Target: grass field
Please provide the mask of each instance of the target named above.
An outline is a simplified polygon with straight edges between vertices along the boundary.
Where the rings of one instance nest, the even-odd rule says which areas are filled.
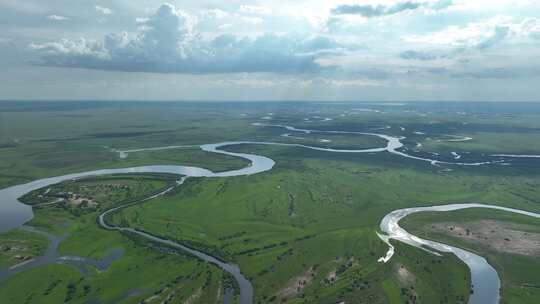
[[[420,250],[396,243],[396,255],[387,265],[376,262],[388,249],[376,236],[381,218],[392,210],[415,206],[471,202],[502,205],[539,212],[540,208],[539,176],[540,162],[536,160],[511,160],[507,166],[497,165],[477,167],[437,166],[388,154],[338,154],[298,148],[242,144],[226,150],[268,156],[276,161],[276,166],[269,172],[248,176],[224,178],[189,178],[183,185],[167,195],[113,214],[114,223],[135,228],[178,241],[238,264],[255,287],[255,303],[407,303],[467,303],[470,280],[467,267],[453,256],[436,257]],[[301,128],[374,132],[407,137],[404,142],[410,151],[421,141],[423,153],[436,152],[451,160],[450,151],[471,152],[462,156],[467,160],[482,160],[490,153],[515,153],[540,154],[540,147],[533,143],[538,136],[540,111],[524,108],[470,107],[423,105],[409,105],[402,107],[380,107],[363,105],[275,104],[144,104],[139,105],[84,103],[77,107],[63,104],[29,107],[0,104],[0,188],[45,177],[94,169],[165,164],[200,166],[219,172],[249,165],[245,160],[188,148],[130,153],[125,160],[111,149],[132,149],[176,145],[192,145],[240,140],[286,142],[337,148],[363,148],[383,146],[381,140],[371,136],[291,133],[304,139],[282,137],[288,131],[280,128],[252,126],[252,122],[292,125]],[[218,268],[137,238],[99,228],[95,220],[100,211],[154,192],[171,182],[170,177],[138,174],[100,177],[52,186],[49,194],[71,192],[97,203],[93,208],[82,209],[76,205],[59,204],[34,210],[36,216],[29,224],[59,235],[70,234],[59,246],[60,254],[102,258],[113,248],[123,248],[126,252],[109,270],[84,276],[75,268],[64,265],[48,265],[24,272],[0,284],[0,298],[12,303],[58,303],[68,299],[75,304],[97,299],[103,303],[138,303],[143,300],[190,301],[194,303],[222,303],[223,287],[231,282]],[[485,254],[501,273],[504,299],[509,303],[535,303],[538,299],[537,290],[525,284],[536,279],[538,260],[497,254],[447,236],[433,233],[428,234]],[[39,255],[46,243],[37,236],[14,230],[0,236],[1,243],[24,244],[27,256]],[[432,222],[507,216],[488,213],[455,216],[450,214],[407,218],[419,229]],[[51,202],[42,188],[24,198],[30,204]],[[474,137],[470,142],[436,141],[449,134]],[[13,252],[0,252],[0,265],[14,265]],[[503,220],[528,225],[528,231],[535,232],[539,224],[507,218]]]
[[[71,266],[53,264],[44,266],[21,273],[0,284],[0,297],[11,303],[57,303],[61,302],[86,303],[92,299],[101,303],[133,303],[148,299],[163,300],[185,301],[191,297],[193,303],[205,303],[220,302],[223,296],[224,284],[230,281],[218,268],[167,248],[158,246],[140,238],[102,229],[95,223],[99,212],[126,201],[135,200],[165,187],[175,180],[173,176],[161,175],[115,175],[67,182],[52,186],[50,192],[71,190],[78,191],[82,189],[101,203],[98,208],[81,212],[73,212],[74,207],[70,208],[60,205],[53,205],[35,210],[35,218],[28,224],[59,235],[68,235],[58,248],[61,255],[81,256],[99,259],[105,257],[112,249],[119,248],[124,249],[124,255],[105,272],[101,273],[93,269],[89,275],[84,275]],[[14,230],[2,236],[2,240],[10,243],[21,244],[32,242],[35,251],[42,250],[48,243],[31,233],[25,233]],[[102,186],[114,184],[119,185],[130,186],[133,190],[127,193],[124,187],[114,187],[104,191]],[[43,193],[43,188],[30,193],[27,199],[31,200],[38,193]],[[7,256],[2,255],[2,263],[9,261]],[[16,288],[24,281],[25,289]],[[32,289],[29,294],[26,288]]]
[[[0,268],[10,267],[17,264],[30,260],[35,257],[43,254],[47,247],[48,243],[47,239],[36,234],[20,230],[13,230],[0,235]]]
[[[47,265],[21,273],[7,281],[0,284],[0,294],[5,303],[86,303],[94,298],[102,303],[138,303],[143,300],[153,297],[163,300],[169,296],[177,300],[181,299],[185,300],[194,295],[199,295],[194,303],[219,303],[222,296],[222,273],[213,266],[203,264],[191,258],[159,251],[153,248],[146,247],[144,243],[140,243],[121,236],[102,235],[94,232],[93,237],[105,237],[111,246],[122,247],[126,250],[123,257],[111,267],[108,271],[101,273],[94,272],[87,276],[83,276],[77,269],[70,266],[60,265]],[[84,251],[84,247],[77,250]],[[22,290],[19,286],[26,286]]]
[[[278,294],[299,276],[315,267],[319,269],[311,283],[313,290],[306,286],[304,299],[315,299],[330,291],[331,297],[347,298],[347,293],[333,293],[338,286],[350,286],[351,280],[345,279],[343,285],[319,286],[318,283],[336,267],[352,259],[362,270],[372,270],[363,274],[368,280],[382,277],[385,267],[375,261],[386,252],[386,248],[375,235],[380,219],[391,210],[408,206],[458,202],[489,202],[531,208],[536,197],[527,199],[511,194],[509,190],[534,195],[534,178],[527,177],[513,178],[453,173],[436,175],[407,168],[381,169],[358,157],[354,160],[333,155],[331,160],[325,158],[325,152],[308,158],[301,156],[302,152],[276,147],[261,149],[246,146],[235,150],[256,151],[277,160],[276,168],[270,172],[253,176],[222,179],[190,179],[175,194],[157,199],[151,203],[130,208],[116,215],[115,220],[122,224],[141,228],[183,242],[237,262],[254,282],[258,300],[264,302]],[[448,292],[450,298],[460,296],[467,297],[464,265],[458,273],[440,280],[441,287],[458,277],[463,284]],[[377,283],[370,289],[379,300],[385,299],[383,286]],[[443,299],[444,292],[440,290],[431,294],[430,300],[434,300],[437,294]],[[427,280],[432,288],[425,286],[426,291],[433,290],[434,278]],[[419,276],[423,273],[415,268],[415,275]],[[390,280],[384,284],[389,289]]]

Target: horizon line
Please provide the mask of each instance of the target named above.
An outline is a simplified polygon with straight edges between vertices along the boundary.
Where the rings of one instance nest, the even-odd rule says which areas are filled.
[[[155,102],[178,103],[193,103],[197,102],[204,103],[281,103],[285,102],[306,103],[379,103],[383,104],[394,103],[428,103],[432,102],[451,103],[460,103],[464,102],[473,103],[540,103],[540,100],[346,100],[311,100],[293,99],[275,100],[271,99],[267,100],[263,99],[255,99],[251,100],[247,99],[240,100],[230,99],[225,99],[221,100],[217,99],[0,99],[0,103],[13,102],[122,102],[133,102],[142,103]]]

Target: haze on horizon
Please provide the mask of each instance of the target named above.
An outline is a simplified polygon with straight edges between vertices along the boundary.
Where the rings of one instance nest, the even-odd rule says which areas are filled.
[[[0,6],[0,99],[169,100],[384,100],[540,101],[537,87],[540,79],[540,0],[509,0],[479,1],[453,0],[343,0],[335,1],[233,0],[167,1],[131,0],[103,1],[31,0],[25,1],[3,0]]]

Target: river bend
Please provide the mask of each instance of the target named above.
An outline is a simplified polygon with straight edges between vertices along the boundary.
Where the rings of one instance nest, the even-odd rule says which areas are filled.
[[[207,169],[198,167],[174,165],[159,165],[112,169],[105,169],[76,173],[41,179],[27,183],[6,188],[0,190],[0,233],[12,229],[21,227],[33,217],[32,208],[18,201],[20,197],[32,191],[68,180],[80,179],[85,177],[115,174],[138,173],[165,173],[181,175],[186,178],[193,177],[229,177],[255,174],[271,170],[275,164],[273,160],[267,157],[251,154],[230,152],[223,150],[224,147],[238,145],[273,145],[303,148],[326,152],[341,153],[378,153],[387,152],[405,158],[428,162],[434,165],[442,164],[468,166],[476,166],[496,163],[500,161],[489,161],[472,163],[454,162],[449,162],[414,156],[400,150],[404,146],[401,142],[404,138],[375,133],[344,131],[332,131],[301,129],[285,125],[276,125],[258,123],[254,126],[283,128],[289,131],[307,134],[313,133],[340,134],[346,134],[364,136],[376,136],[386,141],[386,146],[366,149],[358,149],[354,150],[325,148],[300,144],[266,142],[254,141],[234,141],[201,145],[200,148],[204,151],[238,157],[250,161],[249,165],[240,169],[221,172],[213,172]],[[230,264],[204,253],[167,239],[161,238],[139,230],[113,226],[107,223],[105,219],[106,215],[128,206],[122,206],[102,213],[99,218],[100,225],[106,229],[134,233],[153,241],[167,245],[182,250],[208,262],[215,264],[233,276],[239,284],[241,304],[251,304],[253,300],[253,289],[251,283],[242,274],[237,265]],[[381,229],[390,235],[382,238],[387,240],[391,238],[405,242],[409,244],[419,246],[421,241],[433,246],[435,250],[443,251],[449,248],[458,256],[471,256],[468,252],[442,244],[419,239],[409,234],[400,234],[404,231],[397,224],[400,218],[419,209],[410,209],[398,210],[386,216],[381,225]],[[121,158],[128,157],[129,153],[185,148],[194,146],[169,146],[149,148],[124,150],[115,150]],[[474,279],[477,267],[473,264],[469,263]],[[479,261],[491,268],[483,258],[476,256],[475,261]],[[161,193],[143,200],[146,201],[172,190],[168,189]],[[390,259],[394,247],[390,247],[386,260]],[[480,292],[481,284],[475,284],[475,288]],[[497,209],[510,211],[509,208],[497,207]],[[515,155],[503,157],[520,157]]]

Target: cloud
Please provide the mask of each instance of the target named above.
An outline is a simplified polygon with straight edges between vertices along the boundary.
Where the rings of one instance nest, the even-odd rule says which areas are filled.
[[[492,47],[507,39],[513,39],[534,38],[535,34],[540,32],[540,21],[536,18],[525,18],[520,22],[516,22],[513,18],[506,16],[497,16],[492,18],[478,22],[471,22],[462,26],[451,25],[440,31],[422,35],[407,35],[403,37],[404,42],[417,44],[430,45],[447,46],[459,48],[475,49],[484,49]]]
[[[487,68],[476,71],[473,71],[453,74],[452,77],[460,77],[458,78],[464,77],[484,79],[503,79],[516,78],[522,76],[521,74],[516,71],[505,68]]]
[[[468,54],[473,51],[479,51],[486,50],[496,45],[504,40],[510,34],[510,28],[505,26],[497,26],[488,36],[480,38],[473,43],[470,43],[466,45],[462,45],[445,50],[440,50],[436,51],[430,50],[425,51],[409,50],[402,52],[398,55],[401,59],[410,60],[429,61],[443,59],[449,59]]]
[[[99,59],[104,59],[108,58],[108,54],[104,50],[101,44],[87,40],[81,37],[79,40],[74,40],[63,39],[58,42],[53,42],[42,44],[31,44],[30,48],[39,52],[45,56],[50,55],[52,60],[55,56],[61,57],[60,53],[66,56],[61,56],[68,60],[76,60],[76,58],[83,58],[85,57]]]
[[[244,16],[239,18],[244,22],[249,24],[254,25],[262,24],[264,20],[262,18],[256,17],[252,17]]]
[[[349,4],[340,5],[330,11],[332,15],[359,15],[366,18],[378,17],[392,15],[402,12],[422,8],[426,8],[434,10],[441,10],[453,5],[453,0],[440,0],[435,2],[415,2],[411,1],[399,2],[393,5],[388,6],[384,5],[347,5]]]
[[[296,35],[263,34],[256,37],[240,36],[228,34],[215,37],[211,39],[205,39],[193,29],[194,23],[190,16],[169,4],[164,4],[153,14],[145,19],[140,19],[140,30],[132,34],[126,32],[106,35],[102,40],[81,39],[77,40],[64,39],[59,41],[40,44],[31,44],[30,48],[40,58],[33,63],[39,65],[93,69],[144,72],[197,74],[259,72],[288,73],[300,73],[320,71],[329,68],[318,65],[317,60],[329,52],[344,51],[352,46],[341,44],[330,38],[317,35],[304,36]]]
[[[96,11],[104,15],[109,15],[113,13],[113,12],[110,8],[104,7],[97,5],[94,7]]]
[[[229,16],[229,13],[224,11],[220,9],[214,9],[216,8],[212,9],[204,10],[202,13],[203,18],[206,19],[221,19],[225,18]]]
[[[413,43],[422,45],[423,50],[412,49],[399,53],[398,57],[405,60],[428,61],[444,59],[453,59],[461,62],[476,54],[480,56],[481,52],[492,49],[497,47],[501,50],[509,50],[516,46],[523,47],[531,43],[535,45],[540,38],[540,19],[536,18],[524,18],[518,21],[513,18],[502,16],[498,16],[479,22],[474,22],[461,26],[451,26],[446,28],[441,31],[425,35],[409,36],[404,36],[404,41],[408,43]],[[477,78],[491,78],[495,79],[510,78],[517,74],[507,69],[488,69],[468,74],[462,73],[458,75]],[[528,74],[522,71],[518,74]]]
[[[242,13],[248,14],[252,14],[267,15],[272,13],[272,10],[267,7],[263,6],[247,5],[241,5],[239,11]]]
[[[64,21],[69,20],[69,18],[64,16],[58,15],[53,15],[55,14],[47,16],[47,19],[54,21]]]
[[[120,50],[121,51],[126,48],[134,50],[137,54],[142,52],[143,56],[151,59],[162,58],[168,58],[175,59],[183,50],[183,44],[191,34],[193,22],[187,14],[177,9],[172,4],[164,4],[151,16],[141,24],[142,30],[135,39],[131,40],[128,45],[124,46],[125,41],[122,39],[120,44],[116,43],[115,39],[110,37],[105,40],[110,42],[105,46],[113,51],[113,56],[115,55],[114,51]]]
[[[510,31],[509,27],[505,26],[496,26],[491,36],[490,36],[484,40],[479,42],[475,45],[475,48],[480,49],[480,50],[489,48],[496,44],[500,42],[507,37]]]
[[[429,52],[421,51],[408,50],[408,51],[401,52],[399,55],[400,58],[407,60],[417,60],[426,61],[435,60],[446,57],[447,56],[441,55],[437,55],[433,53]]]
[[[419,36],[408,36],[404,37],[405,42],[426,45],[431,47],[435,46],[440,49],[437,51],[430,50],[426,51],[410,50],[400,53],[398,57],[408,60],[420,60],[424,61],[451,58],[476,51],[481,51],[493,48],[506,40],[526,38],[536,39],[534,37],[540,27],[538,20],[531,18],[526,19],[520,23],[516,23],[504,17],[496,17],[483,22],[470,23],[462,27],[451,26],[441,31]]]
[[[440,0],[433,3],[427,5],[430,9],[435,10],[442,10],[447,8],[453,5],[453,0]]]
[[[302,41],[297,45],[297,50],[301,52],[315,52],[323,50],[339,49],[342,46],[334,40],[330,38],[323,36],[313,36]]]
[[[470,70],[464,70],[446,71],[446,74],[451,77],[460,79],[463,78],[486,79],[513,79],[534,78],[538,78],[540,75],[540,66],[536,65],[525,66],[517,67],[492,67],[478,68]]]
[[[516,30],[519,35],[529,37],[536,40],[540,40],[540,19],[536,18],[527,18],[523,20],[523,21],[518,27]]]
[[[462,45],[443,51],[428,51],[408,50],[400,53],[399,57],[406,60],[411,60],[428,61],[452,58],[462,54],[476,50],[480,51],[488,49],[496,45],[509,36],[510,32],[510,28],[507,26],[496,26],[488,36],[478,37],[476,41],[471,40],[468,44]]]
[[[224,30],[232,27],[233,25],[230,23],[225,23],[218,26],[219,31],[220,30]]]
[[[399,12],[397,6],[388,7],[381,5],[374,6],[370,5],[341,5],[331,10],[332,15],[359,15],[368,18],[394,14]],[[408,2],[407,1],[408,5],[400,8],[400,11],[411,9],[416,9],[419,5]]]

